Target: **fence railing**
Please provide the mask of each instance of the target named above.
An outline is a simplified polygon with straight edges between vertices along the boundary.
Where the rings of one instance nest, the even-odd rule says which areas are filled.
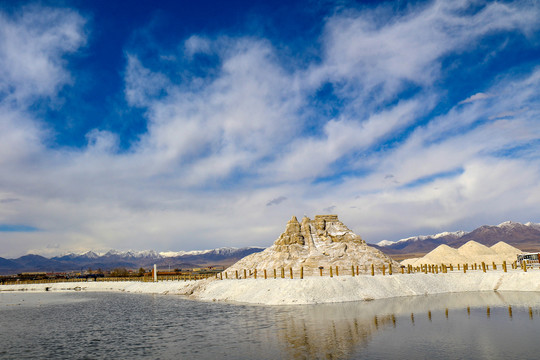
[[[134,276],[135,277],[96,277],[98,278],[91,277],[87,278],[51,279],[44,279],[28,280],[8,281],[0,282],[0,285],[12,285],[35,284],[48,284],[61,283],[84,282],[127,282],[125,281],[134,282],[153,282],[153,277],[145,276],[138,277]],[[214,274],[188,274],[186,275],[175,275],[159,276],[157,277],[158,281],[189,281],[200,280],[217,276]]]
[[[451,264],[423,264],[416,266],[409,265],[396,268],[390,264],[376,265],[352,265],[348,267],[341,267],[337,266],[309,268],[300,267],[296,269],[283,267],[270,269],[247,269],[223,271],[218,273],[208,274],[193,274],[158,276],[157,281],[194,281],[214,277],[220,280],[253,279],[302,279],[315,276],[322,277],[326,276],[331,278],[342,276],[378,275],[389,276],[397,273],[406,274],[422,273],[427,274],[445,274],[451,272],[461,272],[465,273],[477,271],[487,272],[492,271],[501,271],[506,272],[510,270],[526,272],[535,267],[530,264],[520,264],[515,261],[509,264],[505,261],[499,265],[494,262],[487,264],[485,262],[477,263]],[[5,281],[1,284],[6,285],[29,284],[42,284],[96,281],[97,282],[123,282],[127,281],[140,282],[154,282],[153,278],[145,275],[140,277],[102,277],[86,279],[82,278]]]

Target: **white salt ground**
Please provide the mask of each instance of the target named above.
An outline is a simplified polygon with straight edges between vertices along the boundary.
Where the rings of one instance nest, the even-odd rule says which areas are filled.
[[[212,279],[188,282],[174,281],[152,283],[134,282],[92,282],[20,285],[1,285],[0,291],[47,291],[71,291],[75,290],[90,291],[117,291],[133,293],[186,295],[193,299],[208,301],[225,301],[269,305],[311,304],[359,301],[416,295],[486,291],[540,291],[540,271],[536,269],[525,272],[514,270],[506,273],[502,271],[476,272],[455,272],[444,274],[402,274],[368,276],[312,277],[301,279],[271,279],[219,280]]]

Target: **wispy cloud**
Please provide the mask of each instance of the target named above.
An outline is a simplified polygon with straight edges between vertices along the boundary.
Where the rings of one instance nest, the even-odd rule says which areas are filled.
[[[477,93],[458,103],[461,104],[471,103],[473,102],[486,99],[493,97],[493,95],[483,93],[479,92],[481,93]]]
[[[280,196],[267,202],[266,206],[268,206],[277,205],[281,203],[287,199],[288,198],[284,196]]]

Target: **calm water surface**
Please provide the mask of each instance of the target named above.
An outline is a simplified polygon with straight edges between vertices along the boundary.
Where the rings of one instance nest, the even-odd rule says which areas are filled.
[[[115,293],[74,293],[0,293],[0,358],[5,359],[220,359],[398,359],[421,358],[440,359],[535,359],[540,355],[540,294],[502,293],[452,294],[324,305],[267,307],[197,302],[180,297]]]

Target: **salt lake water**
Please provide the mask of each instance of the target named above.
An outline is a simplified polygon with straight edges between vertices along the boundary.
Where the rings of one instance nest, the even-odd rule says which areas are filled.
[[[493,292],[420,296],[362,302],[316,305],[280,306],[256,306],[192,301],[178,296],[80,292],[48,293],[0,293],[0,359],[283,359],[400,359],[419,358],[442,359],[534,359],[540,354],[540,293],[497,293]]]

